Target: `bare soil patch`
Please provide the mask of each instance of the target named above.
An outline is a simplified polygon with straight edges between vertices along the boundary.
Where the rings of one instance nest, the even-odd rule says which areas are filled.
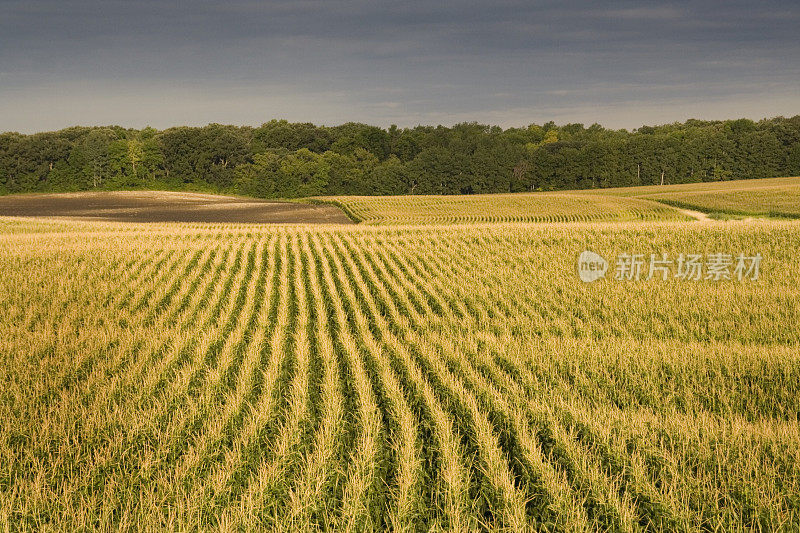
[[[115,192],[94,192],[16,195],[0,197],[0,216],[47,217],[62,217],[124,222],[268,223],[349,224],[353,223],[340,209],[331,205],[318,205],[275,201],[197,193],[153,191],[119,191]]]
[[[678,212],[679,211],[688,216],[691,217],[697,221],[707,223],[713,221],[706,213],[698,211],[680,208],[678,208]]]

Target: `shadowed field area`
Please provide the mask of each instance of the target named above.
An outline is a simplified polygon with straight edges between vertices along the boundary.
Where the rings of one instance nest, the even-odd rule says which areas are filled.
[[[299,223],[322,224],[351,224],[350,219],[337,207],[329,205],[313,205],[196,193],[156,191],[119,191],[115,192],[94,192],[18,195],[0,197],[0,216],[51,217],[63,217],[124,222],[187,222],[210,223]]]

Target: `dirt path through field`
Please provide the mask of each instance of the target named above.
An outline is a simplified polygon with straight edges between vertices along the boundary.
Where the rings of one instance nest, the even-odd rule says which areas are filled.
[[[706,223],[714,221],[705,213],[697,211],[679,208],[677,208],[680,212],[686,215],[695,219],[695,221]]]

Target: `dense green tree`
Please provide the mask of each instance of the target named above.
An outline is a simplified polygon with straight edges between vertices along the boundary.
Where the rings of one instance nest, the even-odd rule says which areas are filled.
[[[232,192],[265,197],[294,197],[321,194],[459,194],[632,186],[800,174],[800,116],[756,121],[745,119],[722,121],[689,120],[685,122],[643,127],[633,131],[605,129],[597,124],[547,124],[505,129],[469,121],[449,127],[380,128],[356,122],[328,128],[274,119],[256,128],[219,125],[135,130],[118,127],[77,127],[37,134],[0,133],[0,193],[158,187]]]
[[[273,120],[262,125],[253,131],[253,149],[255,153],[261,152],[268,149],[285,149],[291,151],[306,148],[313,152],[320,153],[329,150],[332,142],[329,128],[317,127],[310,123],[290,123],[285,120]]]
[[[366,182],[363,194],[392,195],[406,194],[410,191],[411,185],[409,181],[409,174],[406,166],[396,155],[392,155],[384,161],[373,167],[371,171],[366,176]]]
[[[246,163],[237,167],[235,171],[235,189],[242,194],[257,197],[274,197],[278,196],[277,192],[281,186],[280,181],[280,167],[283,154],[278,151],[271,150],[254,155],[252,163]]]
[[[112,177],[109,158],[111,145],[117,139],[114,131],[108,128],[92,129],[73,150],[71,154],[72,166],[83,175],[83,182],[90,181],[93,188],[101,187],[108,178]]]

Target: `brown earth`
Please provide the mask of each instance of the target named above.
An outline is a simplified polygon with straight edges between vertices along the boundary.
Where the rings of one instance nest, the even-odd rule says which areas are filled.
[[[116,192],[92,192],[49,194],[31,194],[4,196],[0,197],[0,216],[49,217],[63,217],[123,222],[190,222],[213,223],[297,223],[320,224],[350,224],[354,223],[339,209],[329,205],[317,205],[185,192],[143,191],[120,191]]]

